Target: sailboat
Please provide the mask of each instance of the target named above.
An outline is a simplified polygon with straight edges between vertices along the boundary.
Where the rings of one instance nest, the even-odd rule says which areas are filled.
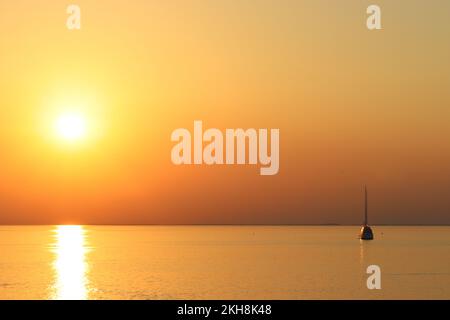
[[[367,192],[367,188],[365,185],[364,189],[365,193],[365,208],[364,225],[361,227],[360,234],[359,238],[362,240],[373,240],[373,234],[372,230],[368,224],[368,209]]]

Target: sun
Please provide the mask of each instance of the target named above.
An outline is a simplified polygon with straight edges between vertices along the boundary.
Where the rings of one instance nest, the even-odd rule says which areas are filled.
[[[81,139],[85,137],[86,133],[86,121],[85,117],[81,114],[73,113],[67,113],[59,116],[56,120],[55,126],[56,134],[61,138],[68,141],[76,141]]]

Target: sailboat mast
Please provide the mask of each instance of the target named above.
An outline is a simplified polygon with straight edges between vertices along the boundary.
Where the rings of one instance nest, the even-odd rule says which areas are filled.
[[[368,225],[368,207],[367,192],[367,188],[365,185],[365,218],[364,225]]]

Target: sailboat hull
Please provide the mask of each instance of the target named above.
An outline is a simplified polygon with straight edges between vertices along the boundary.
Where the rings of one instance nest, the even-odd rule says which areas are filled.
[[[369,226],[365,225],[367,226],[363,226],[360,231],[360,239],[363,240],[373,240],[373,234],[372,230]]]

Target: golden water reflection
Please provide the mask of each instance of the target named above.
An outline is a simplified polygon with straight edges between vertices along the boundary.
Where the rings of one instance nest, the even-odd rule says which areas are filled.
[[[62,225],[55,228],[54,233],[55,241],[53,249],[55,256],[53,266],[55,270],[55,281],[53,291],[53,298],[61,300],[83,300],[89,298],[89,286],[87,274],[88,270],[88,265],[86,259],[86,255],[89,250],[87,246],[86,231],[83,226],[73,225]]]

